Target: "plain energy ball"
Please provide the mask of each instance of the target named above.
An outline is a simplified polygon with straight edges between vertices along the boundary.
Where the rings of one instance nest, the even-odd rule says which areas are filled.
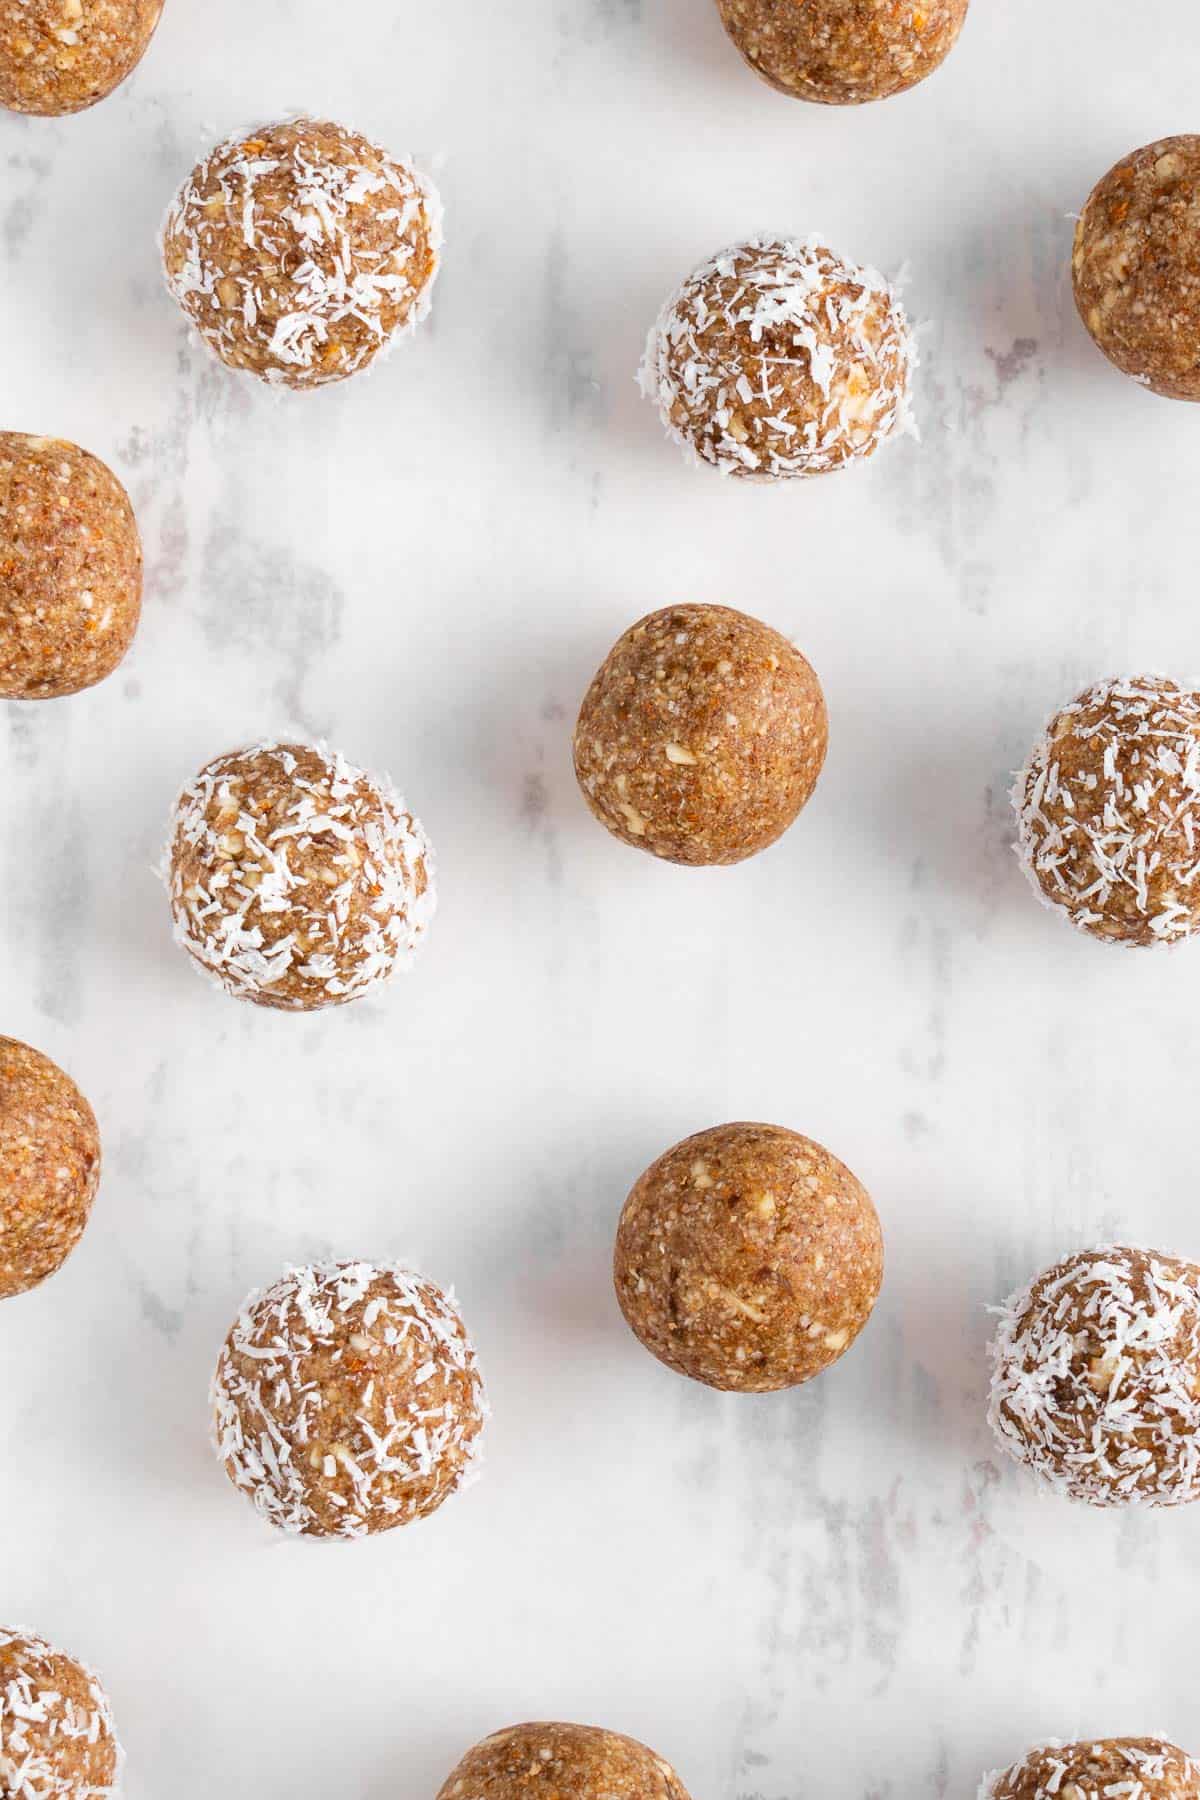
[[[100,1179],[101,1146],[94,1112],[73,1081],[47,1057],[17,1040],[0,1036],[0,1300],[28,1291],[56,1272],[77,1245],[87,1224]]]
[[[61,115],[82,111],[110,94],[133,71],[148,47],[162,12],[162,0],[0,0],[0,106],[26,114]]]
[[[773,628],[729,608],[685,604],[651,614],[622,634],[593,679],[580,710],[574,738],[574,767],[584,798],[596,818],[621,840],[675,864],[734,864],[771,845],[792,824],[813,793],[826,753],[829,725],[818,676],[798,649]]]
[[[965,21],[969,0],[716,0],[727,33],[749,66],[773,87],[790,96],[824,104],[845,105],[880,100],[915,86],[938,68],[954,46]]]
[[[205,766],[179,797],[173,814],[165,873],[177,941],[228,994],[280,1010],[307,1011],[348,1002],[378,989],[408,964],[435,911],[432,851],[422,828],[388,781],[368,774],[321,745],[265,743],[219,757]]]
[[[1184,1751],[1160,1737],[1094,1739],[1071,1743],[1051,1742],[1033,1747],[1022,1760],[1007,1769],[984,1776],[977,1800],[1099,1800],[1116,1795],[1122,1800],[1195,1800],[1200,1788],[1200,1768]]]
[[[1099,349],[1116,367],[1162,397],[1200,401],[1200,136],[1188,134],[1160,140],[1126,156],[1099,182],[1087,201],[1076,228],[1073,255],[1074,294],[1080,317]]]
[[[230,1479],[269,1524],[286,1532],[321,1538],[356,1538],[405,1525],[432,1513],[465,1484],[475,1467],[487,1407],[477,1359],[452,1296],[397,1263],[342,1262],[290,1269],[271,1288],[249,1295],[221,1351],[211,1390],[216,1449]]]
[[[168,210],[161,249],[168,288],[208,345],[226,365],[287,388],[308,389],[347,378],[365,368],[429,312],[442,239],[441,208],[434,186],[409,163],[338,124],[298,118],[222,143],[195,169]]]
[[[437,1800],[690,1800],[682,1783],[670,1764],[634,1739],[599,1728],[552,1722],[520,1724],[491,1736],[470,1750],[443,1784]]]
[[[665,429],[687,456],[733,476],[765,480],[819,475],[871,456],[889,437],[912,428],[908,392],[917,354],[899,295],[878,272],[843,261],[814,236],[805,240],[759,237],[729,248],[694,271],[665,305],[651,331],[639,376],[642,392],[657,404]]]
[[[999,1309],[999,1325],[991,1348],[992,1378],[989,1417],[1002,1448],[1049,1486],[1068,1497],[1102,1507],[1179,1504],[1200,1497],[1200,1265],[1151,1251],[1119,1246],[1076,1253],[1043,1273]]]
[[[867,1323],[882,1284],[884,1241],[871,1197],[846,1167],[825,1148],[790,1130],[765,1124],[733,1123],[703,1131],[670,1149],[641,1176],[625,1203],[617,1233],[614,1263],[616,1293],[624,1318],[643,1345],[671,1369],[717,1389],[759,1393],[798,1385],[821,1373],[844,1354]]]
[[[115,1792],[122,1760],[109,1701],[96,1675],[81,1662],[30,1634],[0,1627],[0,1795],[17,1800],[99,1800]]]
[[[1156,675],[1105,680],[1084,691],[1052,718],[1013,787],[1019,861],[1042,899],[1078,928],[1104,941],[1138,947],[1166,944],[1188,937],[1200,927],[1200,696]]]
[[[64,440],[0,431],[0,698],[50,699],[77,693],[110,676],[131,646],[141,613],[143,561],[139,534],[129,498],[113,472],[95,456]]]

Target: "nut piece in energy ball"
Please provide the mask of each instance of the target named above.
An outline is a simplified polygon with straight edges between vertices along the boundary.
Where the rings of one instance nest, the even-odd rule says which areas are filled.
[[[22,113],[55,116],[78,112],[105,98],[130,75],[146,51],[161,15],[162,0],[0,0],[0,106]]]
[[[665,305],[649,337],[638,381],[645,396],[657,404],[665,429],[692,462],[702,461],[729,475],[762,480],[815,476],[871,456],[888,437],[914,429],[908,400],[916,349],[899,295],[878,272],[843,261],[813,236],[805,240],[759,237],[727,249],[693,272]]]
[[[15,1040],[0,1036],[0,1300],[28,1291],[56,1272],[77,1245],[87,1224],[100,1179],[101,1145],[92,1108],[69,1077],[43,1054]]]
[[[226,365],[287,388],[308,389],[344,379],[365,368],[429,312],[442,239],[441,208],[434,186],[409,163],[340,125],[300,118],[224,142],[197,166],[170,207],[163,230],[162,251],[167,287],[207,344]]]
[[[143,551],[128,495],[114,474],[96,457],[66,441],[0,431],[0,698],[50,699],[77,693],[110,676],[130,648],[141,615]]]
[[[1200,401],[1200,136],[1184,135],[1158,141],[1126,156],[1100,181],[1088,199],[1075,231],[1073,258],[1074,294],[1080,317],[1098,347],[1117,368],[1162,397]]]
[[[579,714],[574,741],[575,772],[593,814],[620,840],[677,864],[708,865],[736,863],[771,845],[794,822],[815,788],[825,757],[828,735],[826,708],[818,676],[800,652],[776,630],[730,608],[685,604],[648,615],[622,635],[592,681]]]
[[[286,1532],[321,1538],[356,1538],[402,1526],[436,1511],[473,1473],[488,1407],[474,1351],[452,1296],[398,1264],[337,1263],[289,1269],[270,1289],[250,1294],[222,1350],[211,1387],[215,1446],[230,1479],[268,1523]]]
[[[991,1348],[992,1378],[989,1418],[1001,1446],[1055,1491],[1099,1507],[1175,1505],[1200,1498],[1200,1266],[1152,1251],[1117,1246],[1077,1253],[1046,1271],[999,1309],[1000,1323]]]
[[[1142,948],[1186,939],[1200,927],[1200,696],[1162,677],[1145,674],[1098,682],[1054,715],[1011,791],[1018,824],[1016,850],[1025,872],[1042,899],[1080,929],[1104,941]]]
[[[97,1677],[85,1665],[34,1636],[0,1627],[0,1794],[18,1800],[99,1800],[115,1792],[122,1760],[109,1701]]]
[[[545,1793],[547,1800],[690,1800],[684,1787],[670,1764],[635,1740],[607,1730],[564,1723],[542,1722],[518,1725],[490,1736],[468,1752],[442,1786],[437,1800],[527,1800],[531,1792]]]
[[[370,775],[320,745],[266,743],[216,758],[182,791],[173,815],[165,874],[178,943],[232,996],[281,1010],[308,1011],[349,1002],[377,989],[406,967],[435,910],[432,851],[422,828],[387,781]]]
[[[875,1207],[856,1177],[825,1148],[789,1130],[764,1124],[734,1123],[704,1131],[673,1147],[641,1176],[625,1203],[617,1234],[614,1265],[616,1294],[626,1321],[645,1347],[676,1372],[725,1391],[762,1392],[791,1387],[813,1378],[841,1357],[865,1327],[881,1288],[884,1244]]]
[[[1195,1800],[1200,1790],[1200,1769],[1188,1755],[1172,1743],[1157,1737],[1095,1739],[1072,1743],[1051,1742],[1032,1747],[1022,1760],[1009,1768],[983,1777],[977,1800],[1090,1800],[1094,1796],[1124,1796],[1128,1800]]]
[[[789,96],[823,104],[850,105],[883,99],[917,85],[939,67],[956,43],[967,14],[969,0],[717,0],[718,10],[730,38],[750,67],[769,84]]]

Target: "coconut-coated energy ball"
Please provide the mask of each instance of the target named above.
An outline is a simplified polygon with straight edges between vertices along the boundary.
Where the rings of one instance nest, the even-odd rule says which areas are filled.
[[[1200,1497],[1200,1266],[1153,1251],[1116,1246],[1077,1253],[1047,1270],[999,1309],[999,1324],[992,1346],[991,1423],[1002,1447],[1049,1486],[1071,1498],[1102,1507],[1176,1505]]]
[[[727,33],[750,67],[773,87],[790,96],[824,104],[845,105],[880,100],[915,86],[938,68],[958,40],[970,0],[716,0]]]
[[[1200,401],[1200,136],[1187,134],[1157,141],[1126,156],[1099,182],[1087,201],[1076,228],[1073,255],[1074,294],[1080,317],[1099,348],[1117,368],[1161,396]]]
[[[81,1662],[30,1634],[0,1627],[0,1795],[17,1800],[97,1800],[114,1793],[122,1760],[109,1701],[96,1675]]]
[[[226,141],[197,166],[171,205],[164,226],[162,250],[168,288],[211,349],[227,365],[288,389],[309,389],[347,378],[370,365],[379,354],[417,326],[429,311],[442,238],[441,207],[434,187],[412,164],[338,124],[299,117]]]
[[[614,1267],[617,1298],[627,1323],[646,1348],[673,1370],[718,1389],[760,1393],[797,1385],[817,1375],[841,1357],[863,1330],[883,1283],[883,1239],[876,1211],[866,1190],[843,1164],[822,1146],[786,1128],[735,1122],[698,1133],[666,1152],[638,1180],[625,1203],[617,1233]]]
[[[272,1287],[248,1296],[221,1352],[211,1389],[215,1445],[229,1477],[268,1523],[286,1532],[321,1538],[357,1538],[411,1523],[436,1511],[474,1472],[487,1406],[476,1356],[452,1296],[397,1263],[341,1262],[289,1269]]]
[[[31,1289],[56,1272],[79,1242],[89,1218],[100,1177],[101,1147],[95,1115],[75,1083],[44,1054],[16,1040],[0,1036],[0,1300]]]
[[[814,791],[828,747],[827,713],[819,679],[803,655],[776,630],[730,608],[684,604],[649,615],[623,633],[594,677],[581,707],[574,738],[575,772],[585,799],[596,818],[621,840],[675,864],[734,864],[771,845],[792,824]]]
[[[26,114],[61,115],[81,111],[109,95],[134,69],[148,47],[162,12],[162,0],[0,0],[0,105]]]
[[[1103,681],[1084,691],[1052,718],[1013,788],[1019,861],[1041,898],[1078,928],[1103,941],[1138,947],[1168,944],[1190,936],[1200,925],[1200,696],[1158,675],[1141,675]]]
[[[657,405],[666,430],[687,456],[733,476],[763,480],[815,476],[869,457],[890,437],[912,427],[908,395],[917,352],[899,295],[877,271],[846,262],[817,239],[758,237],[725,250],[693,272],[664,306],[649,337],[638,379],[644,394]]]
[[[1095,1739],[1072,1743],[1051,1742],[1033,1747],[1018,1764],[983,1777],[977,1800],[1099,1800],[1105,1796],[1119,1796],[1123,1800],[1195,1800],[1200,1790],[1200,1767],[1176,1745],[1157,1737]]]
[[[112,674],[131,646],[141,613],[143,562],[140,538],[129,498],[115,474],[95,456],[64,440],[0,431],[0,697],[23,699],[55,698],[80,692]]]
[[[264,743],[222,756],[207,764],[179,796],[172,819],[165,873],[177,940],[226,993],[279,1010],[308,1011],[345,1003],[374,991],[407,966],[435,911],[432,850],[421,826],[386,779],[371,776],[320,744]]]
[[[634,1739],[600,1728],[549,1722],[517,1725],[485,1739],[466,1754],[439,1790],[438,1800],[624,1800],[689,1800],[686,1790],[670,1764]]]

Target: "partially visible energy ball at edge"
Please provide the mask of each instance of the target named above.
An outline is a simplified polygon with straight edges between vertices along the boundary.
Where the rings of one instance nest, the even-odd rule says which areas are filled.
[[[958,40],[970,0],[716,0],[727,33],[749,67],[765,81],[787,96],[827,105],[854,105],[880,100],[912,88],[938,69]]]
[[[97,1675],[83,1663],[32,1634],[0,1626],[0,1792],[25,1800],[98,1800],[115,1792],[123,1761],[109,1700]]]
[[[1093,1800],[1099,1796],[1123,1796],[1125,1800],[1195,1800],[1200,1788],[1200,1768],[1187,1753],[1166,1739],[1146,1736],[1094,1739],[1065,1743],[1054,1740],[1032,1747],[1019,1762],[983,1777],[977,1800]]]
[[[101,1144],[94,1112],[72,1079],[44,1054],[14,1039],[0,1036],[0,1301],[30,1291],[56,1272],[79,1243],[88,1222],[100,1180]]]
[[[440,1788],[437,1800],[530,1800],[531,1793],[545,1793],[545,1800],[684,1800],[690,1799],[672,1765],[640,1743],[621,1734],[599,1728],[556,1722],[529,1722],[500,1731],[470,1749]]]
[[[77,113],[105,98],[130,75],[148,48],[162,12],[162,0],[0,0],[0,106],[25,114],[57,116]]]

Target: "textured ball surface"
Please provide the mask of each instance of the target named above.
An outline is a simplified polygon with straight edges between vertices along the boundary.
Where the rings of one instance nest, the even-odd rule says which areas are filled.
[[[487,1404],[474,1350],[452,1297],[399,1264],[338,1263],[291,1269],[269,1289],[250,1294],[221,1352],[212,1386],[215,1442],[229,1478],[268,1523],[284,1531],[323,1538],[355,1538],[395,1528],[430,1514],[464,1484],[476,1461]]]
[[[1200,927],[1200,696],[1160,676],[1128,676],[1095,684],[1054,716],[1015,783],[1012,798],[1017,817],[1017,852],[1027,875],[1043,899],[1079,928],[1102,940],[1139,947],[1175,942]]]
[[[1163,397],[1200,401],[1200,135],[1183,135],[1157,141],[1126,156],[1098,183],[1086,203],[1076,229],[1073,256],[1074,294],[1080,317],[1099,349],[1120,370]]]
[[[95,456],[63,440],[0,431],[0,697],[24,699],[56,698],[80,692],[112,674],[131,646],[141,613],[143,560],[140,538],[129,498],[115,475]]]
[[[701,1132],[670,1149],[641,1176],[626,1201],[617,1232],[614,1268],[617,1297],[626,1321],[645,1347],[672,1369],[715,1388],[746,1392],[781,1389],[808,1381],[841,1357],[865,1327],[883,1282],[883,1243],[878,1217],[868,1194],[847,1168],[823,1147],[791,1131],[770,1125],[737,1122]]]
[[[1099,1796],[1119,1797],[1123,1800],[1195,1800],[1200,1790],[1200,1768],[1185,1752],[1166,1740],[1149,1736],[1064,1743],[1053,1742],[1033,1747],[1019,1763],[983,1778],[978,1800],[1098,1800]]]
[[[1066,1496],[1098,1506],[1175,1505],[1200,1497],[1200,1266],[1155,1252],[1119,1246],[1081,1252],[1050,1268],[1003,1306],[992,1350],[991,1422],[1002,1448],[1046,1483]]]
[[[19,1041],[0,1036],[0,1300],[29,1290],[57,1271],[80,1240],[88,1221],[100,1178],[101,1148],[94,1112],[73,1081],[47,1057]]]
[[[736,863],[774,843],[794,821],[814,791],[825,757],[828,735],[826,708],[818,677],[801,653],[775,629],[723,606],[684,605],[659,611],[639,621],[620,637],[588,688],[575,729],[574,757],[577,779],[593,815],[621,840],[678,864]]]
[[[79,112],[109,95],[134,69],[148,47],[161,13],[163,0],[0,0],[0,105],[24,114],[59,115]]]
[[[871,456],[887,438],[912,426],[908,392],[917,353],[899,296],[877,271],[845,262],[814,237],[805,240],[759,237],[726,250],[694,271],[666,304],[651,332],[639,377],[643,393],[657,404],[666,430],[689,457],[741,478],[776,479],[819,475]]]
[[[857,104],[882,99],[915,86],[938,68],[955,45],[966,17],[969,0],[716,0],[727,33],[751,68],[779,91],[804,100],[833,105]]]
[[[443,1784],[437,1800],[529,1800],[532,1794],[543,1800],[690,1800],[672,1766],[637,1741],[608,1730],[562,1723],[526,1723],[495,1734],[470,1750]]]
[[[363,369],[428,313],[441,245],[441,210],[434,186],[409,163],[337,124],[300,118],[224,142],[197,166],[169,209],[163,232],[163,258],[168,288],[211,349],[229,366],[290,389],[306,389],[342,380]]]
[[[166,875],[177,940],[206,972],[233,996],[282,1010],[313,1010],[350,1001],[379,988],[405,966],[435,912],[432,852],[424,832],[392,787],[318,745],[270,743],[217,757],[183,790],[173,814]]]
[[[32,1635],[0,1627],[0,1795],[17,1800],[100,1800],[113,1793],[122,1760],[108,1698],[95,1674],[80,1662]]]

